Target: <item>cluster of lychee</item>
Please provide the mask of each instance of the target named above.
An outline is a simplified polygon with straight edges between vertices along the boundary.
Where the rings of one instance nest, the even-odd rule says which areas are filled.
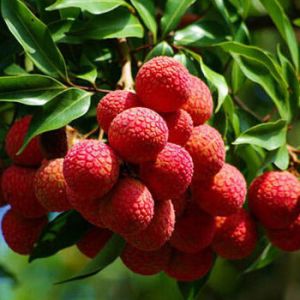
[[[274,245],[286,250],[300,249],[300,184],[296,177],[287,172],[269,171],[253,181],[249,193],[250,214],[243,208],[247,192],[246,180],[237,168],[225,162],[225,147],[222,137],[217,130],[205,123],[212,116],[213,104],[211,93],[203,81],[191,75],[186,68],[174,59],[167,57],[156,57],[143,65],[138,72],[136,79],[136,93],[122,90],[112,91],[101,99],[97,107],[97,121],[108,140],[84,139],[74,144],[65,155],[64,151],[56,151],[62,155],[49,156],[41,147],[40,136],[34,138],[21,154],[17,153],[22,144],[32,117],[27,116],[15,122],[6,137],[6,150],[13,163],[2,175],[1,185],[4,199],[11,207],[3,218],[2,227],[5,239],[10,248],[21,254],[29,254],[47,221],[47,213],[75,209],[92,225],[88,232],[77,244],[79,250],[89,257],[94,257],[101,251],[113,233],[121,235],[126,242],[121,258],[125,265],[134,272],[145,275],[151,275],[161,271],[178,280],[185,281],[195,280],[207,274],[212,267],[215,254],[227,259],[241,259],[251,255],[257,244],[257,219],[267,228],[267,234]]]

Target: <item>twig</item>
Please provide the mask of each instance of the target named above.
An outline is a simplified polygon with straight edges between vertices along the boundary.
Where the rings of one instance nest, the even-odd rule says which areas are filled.
[[[287,145],[287,149],[293,163],[299,165],[300,165],[300,159],[298,158],[298,154],[300,154],[300,150],[297,149],[290,145]]]
[[[122,71],[121,76],[117,84],[117,88],[118,87],[125,90],[134,90],[134,81],[132,77],[131,61],[130,50],[128,46],[127,42],[128,41],[124,38],[118,40],[119,44],[120,56],[121,54]]]
[[[98,138],[99,141],[102,141],[104,136],[104,130],[101,128],[100,127]]]
[[[90,87],[86,86],[78,85],[70,81],[68,81],[68,84],[73,87],[81,89],[92,92],[107,93],[111,92],[111,90],[102,89],[95,87],[97,86]]]

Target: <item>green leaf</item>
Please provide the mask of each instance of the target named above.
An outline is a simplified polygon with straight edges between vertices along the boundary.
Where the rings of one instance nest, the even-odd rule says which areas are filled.
[[[70,19],[62,19],[60,20],[52,23],[48,26],[51,33],[52,37],[55,42],[58,42],[65,38],[67,33],[69,32],[74,22],[74,20]]]
[[[186,10],[196,1],[194,0],[167,0],[165,7],[165,11],[163,16],[161,20],[162,36],[164,37],[171,31],[176,28],[176,27],[180,21],[181,17],[185,14]]]
[[[268,243],[264,249],[261,254],[254,263],[249,266],[243,273],[244,274],[246,274],[263,268],[269,265],[276,259],[277,259],[281,252],[270,243]]]
[[[43,105],[54,98],[66,88],[64,85],[54,79],[53,78],[41,75],[31,75],[27,75],[11,76],[4,77],[0,77],[0,102],[16,102],[21,103],[27,105],[32,105],[39,106]]]
[[[47,8],[48,11],[67,8],[79,8],[92,14],[102,14],[110,11],[120,6],[128,6],[128,5],[125,1],[121,0],[57,0],[55,3],[48,7]]]
[[[125,241],[119,236],[115,234],[107,243],[105,246],[95,258],[87,264],[87,266],[77,275],[71,278],[57,283],[58,284],[66,283],[67,282],[74,281],[86,278],[94,275],[98,273],[109,265],[119,257],[123,250],[125,243]]]
[[[243,85],[246,79],[245,75],[244,75],[239,66],[239,64],[235,61],[233,61],[231,72],[231,75],[232,91],[235,95],[240,89]]]
[[[202,57],[196,53],[188,50],[186,50],[195,60],[199,62],[200,66],[205,78],[209,81],[209,83],[215,87],[217,89],[218,93],[218,103],[215,111],[217,112],[220,108],[222,105],[228,94],[228,86],[226,82],[225,77],[220,74],[217,73],[204,64]]]
[[[174,52],[172,48],[167,42],[163,41],[155,46],[147,55],[145,59],[145,61],[147,61],[154,57],[159,56],[173,56],[174,54]]]
[[[156,44],[157,38],[157,24],[155,18],[155,8],[154,3],[153,1],[145,0],[131,0],[132,5],[134,6],[147,28],[152,32],[153,36],[153,40],[154,44]]]
[[[204,19],[192,24],[181,30],[175,32],[174,41],[175,45],[185,46],[202,47],[206,46],[210,46],[225,40],[228,33],[227,33],[222,25],[215,21]]]
[[[14,76],[28,74],[22,67],[14,63],[10,65],[3,70],[4,74],[7,75]]]
[[[84,220],[78,212],[73,210],[62,213],[53,220],[45,227],[30,256],[29,261],[30,262],[36,259],[41,258],[48,257],[54,254],[63,249],[73,245],[80,240],[81,237],[86,233],[90,226],[88,222]]]
[[[1,4],[2,15],[8,27],[11,32],[22,46],[27,54],[38,68],[44,73],[53,77],[59,77],[63,79],[67,79],[67,72],[63,56],[53,41],[47,26],[43,23],[28,9],[24,3],[18,0],[2,0]]]
[[[263,5],[269,14],[281,35],[285,41],[288,47],[294,64],[297,70],[299,69],[299,56],[298,45],[295,33],[287,15],[285,13],[280,3],[276,0],[259,0]]]
[[[285,120],[280,120],[273,122],[263,123],[250,128],[242,133],[233,143],[234,145],[245,144],[249,144],[259,146],[267,150],[273,150],[278,148],[282,146],[286,143],[287,123]]]
[[[135,37],[143,38],[143,28],[138,19],[134,16],[126,9],[119,8],[111,12],[91,18],[88,22],[80,22],[74,25],[73,31],[69,34],[78,37],[84,40],[87,39],[93,39],[98,40],[114,38]]]
[[[300,27],[300,18],[298,18],[294,20],[293,23],[295,26]]]
[[[275,158],[274,163],[278,168],[282,170],[286,170],[288,168],[289,164],[289,155],[288,150],[286,145],[282,145],[284,146],[280,147],[276,153],[276,154]]]
[[[184,52],[180,52],[175,55],[174,54],[174,59],[178,60],[181,63],[187,68],[192,75],[199,77],[200,69],[199,63],[195,60],[189,56],[187,56]]]
[[[39,134],[60,128],[68,124],[72,121],[76,119],[85,114],[88,110],[90,106],[90,98],[91,94],[79,89],[71,88],[64,91],[59,94],[53,99],[41,108],[41,110],[35,114],[30,125],[30,127],[25,138],[24,143],[18,153],[21,153],[32,139]]]

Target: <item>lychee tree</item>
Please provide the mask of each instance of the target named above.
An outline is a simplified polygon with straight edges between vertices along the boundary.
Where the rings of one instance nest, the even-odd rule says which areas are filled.
[[[300,7],[292,1],[264,0],[255,1],[219,0],[196,1],[192,0],[107,0],[1,0],[0,55],[0,156],[1,178],[0,205],[9,207],[2,221],[2,231],[8,246],[17,253],[29,256],[29,262],[54,255],[61,250],[74,245],[91,260],[85,268],[67,278],[57,278],[62,283],[77,280],[97,274],[120,257],[126,267],[139,274],[150,275],[161,272],[177,281],[184,298],[193,300],[219,264],[214,263],[221,257],[237,268],[242,275],[266,267],[283,253],[300,250],[300,232],[299,131],[300,94],[299,77],[299,50],[296,32],[300,22],[295,16]],[[259,37],[265,27],[270,29],[274,38],[269,42]]]

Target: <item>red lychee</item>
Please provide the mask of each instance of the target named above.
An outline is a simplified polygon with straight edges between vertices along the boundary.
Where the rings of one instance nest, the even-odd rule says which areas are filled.
[[[168,141],[172,143],[184,146],[188,140],[192,132],[193,128],[193,121],[190,115],[185,111],[181,109],[180,110],[170,113],[166,113],[162,115],[164,119],[165,120],[169,130],[169,137]]]
[[[42,231],[48,220],[46,216],[40,218],[32,219],[28,219],[23,217],[10,209],[6,213],[3,218],[2,223],[2,230],[4,238],[9,247],[15,252],[24,255],[30,254],[33,249],[34,245]]]
[[[298,215],[298,216],[288,227],[280,229],[271,229],[267,230],[267,235],[273,245],[285,251],[295,251],[300,250],[300,215]]]
[[[128,109],[119,114],[112,122],[108,134],[109,142],[112,148],[124,159],[133,163],[139,163],[153,160],[166,144],[168,139],[168,129],[166,123],[160,115],[153,111],[146,108],[139,107]]]
[[[68,186],[75,192],[88,198],[99,198],[109,191],[117,181],[119,174],[119,161],[113,150],[107,145],[100,141],[94,140],[84,140],[74,145],[68,152],[68,153],[64,160],[63,167],[63,173]]]
[[[263,174],[255,179],[252,183],[249,189],[249,206],[252,211],[259,220],[265,227],[275,229],[283,228],[289,226],[289,224],[293,222],[298,215],[299,211],[300,183],[296,177],[288,172],[276,171],[271,171]]]
[[[63,158],[60,158],[48,161],[44,161],[42,165],[36,173],[34,183],[35,194],[38,200],[43,207],[48,211],[59,212],[71,209],[71,206],[67,198],[66,187],[66,183],[63,174]]]
[[[144,251],[152,251],[157,250],[163,246],[170,238],[173,232],[175,223],[175,214],[173,206],[171,200],[164,200],[156,203],[155,207],[154,216],[151,222],[148,227],[144,230],[135,234],[129,235],[125,237],[128,243],[137,248]]]
[[[146,106],[159,112],[172,112],[178,110],[183,104],[187,102],[191,92],[191,81],[189,72],[183,65],[174,59],[169,57],[160,56],[152,59],[145,63],[140,69],[136,77],[136,88],[137,94],[145,106]]]
[[[193,199],[201,209],[214,216],[226,216],[237,212],[244,204],[247,190],[246,189],[246,182],[243,176],[238,169],[231,165],[226,163],[216,175],[211,179],[206,181],[194,182],[192,188]]]
[[[100,207],[100,202],[103,200],[100,198],[90,198],[80,195],[73,191],[68,187],[67,188],[67,198],[72,208],[79,212],[82,216],[85,219],[90,223],[98,227],[100,227],[104,228],[105,226],[103,222],[99,211]]]
[[[235,260],[236,259],[241,259],[245,258],[250,255],[254,251],[257,241],[257,235],[255,222],[253,220],[250,216],[248,212],[242,209],[238,213],[225,217],[216,217],[216,224],[217,230],[213,242],[212,247],[215,252],[223,258]]]
[[[5,140],[5,149],[8,155],[13,161],[16,164],[24,166],[36,166],[40,164],[43,158],[42,152],[39,143],[39,136],[32,139],[28,145],[20,155],[17,155],[17,153],[23,144],[26,135],[32,118],[32,116],[28,115],[16,121],[9,130]]]
[[[18,213],[27,218],[35,218],[40,217],[46,214],[46,210],[41,206],[36,197],[34,191],[34,178],[37,170],[12,165],[4,171],[2,178],[2,189],[5,201]]]
[[[120,113],[127,109],[139,106],[141,106],[138,98],[136,94],[129,91],[121,90],[117,90],[109,93],[101,99],[97,107],[97,118],[99,126],[107,133],[109,129],[111,123],[114,118]]]
[[[165,147],[157,156],[156,160],[152,162],[147,162],[140,165],[140,175],[142,180],[149,188],[155,199],[169,199],[178,196],[186,191],[191,182],[193,174],[193,165],[192,158],[186,150],[178,145],[170,143],[168,143]]]
[[[175,279],[181,281],[193,281],[198,279],[206,275],[212,267],[213,263],[213,255],[210,249],[207,248],[193,254],[181,252],[177,250],[173,249],[170,260],[168,266],[164,270],[166,274]]]
[[[108,241],[111,237],[112,236],[112,232],[106,229],[104,229],[96,227],[91,227],[87,232],[80,240],[77,244],[76,244],[81,253],[85,255],[90,258],[94,258],[105,246]]]
[[[170,244],[175,248],[186,253],[196,253],[210,245],[213,239],[215,232],[215,221],[213,217],[204,212],[199,210],[194,204],[190,204],[185,211],[180,217],[176,219],[175,229],[170,240]]]
[[[153,275],[163,270],[167,265],[170,258],[171,248],[167,245],[166,245],[159,249],[155,251],[143,251],[139,250],[128,244],[126,244],[122,254],[121,253],[121,258],[124,264],[132,271],[139,274],[146,275]]]
[[[141,182],[132,178],[125,178],[120,180],[112,191],[107,199],[102,199],[100,203],[100,212],[101,218],[106,227],[113,231],[125,236],[128,234],[136,233],[145,229],[148,227],[154,215],[154,201],[151,194],[146,186]]]
[[[193,180],[197,181],[205,179],[206,180],[210,177],[214,176],[222,167],[224,163],[225,159],[225,146],[221,136],[217,130],[207,124],[194,127],[192,134],[189,139],[185,147],[191,156],[193,160],[194,166],[194,175]]]
[[[211,117],[213,110],[213,102],[211,93],[209,89],[205,83],[200,79],[194,76],[191,76],[191,94],[187,102],[183,105],[182,109],[188,112],[192,118],[194,126],[202,125]]]
[[[191,197],[189,191],[187,190],[186,192],[176,197],[173,197],[171,200],[173,204],[175,212],[176,218],[182,215],[186,208],[188,204],[191,200]]]

